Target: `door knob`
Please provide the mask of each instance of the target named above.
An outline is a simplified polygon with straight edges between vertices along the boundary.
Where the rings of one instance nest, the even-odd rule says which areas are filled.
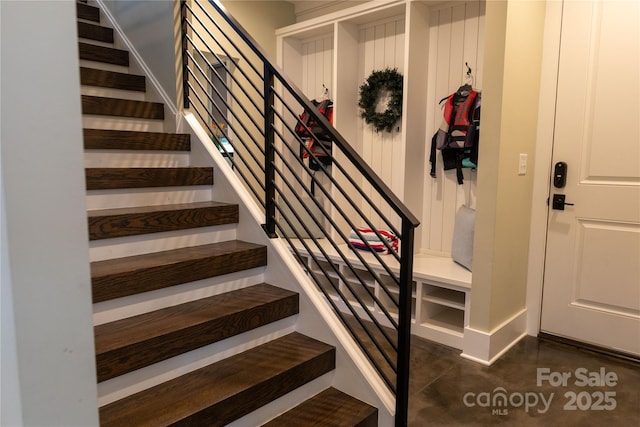
[[[575,206],[573,205],[575,204],[565,202],[565,197],[567,197],[563,194],[555,194],[553,195],[552,204],[552,209],[557,210],[565,210],[565,205]]]

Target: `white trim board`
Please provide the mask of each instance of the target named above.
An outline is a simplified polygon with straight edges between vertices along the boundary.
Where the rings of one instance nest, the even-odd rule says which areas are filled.
[[[555,120],[557,73],[559,62],[560,38],[562,11],[562,4],[558,2],[548,2],[546,10],[543,50],[538,121],[533,186],[527,284],[527,331],[529,335],[535,336],[539,333],[540,327],[546,246],[549,187],[549,182],[551,171],[553,140]]]
[[[467,359],[489,366],[497,360],[526,335],[526,327],[527,309],[523,309],[494,329],[490,332],[485,332],[474,329],[469,326],[465,327],[464,338],[464,347],[461,356]]]

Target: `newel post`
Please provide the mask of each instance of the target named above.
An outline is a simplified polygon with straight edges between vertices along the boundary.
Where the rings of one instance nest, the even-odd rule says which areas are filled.
[[[401,253],[399,299],[398,340],[397,367],[396,402],[395,427],[407,426],[408,421],[409,381],[410,346],[411,336],[411,313],[412,291],[413,252],[414,248],[414,228],[410,223],[408,219],[403,218],[402,223]]]

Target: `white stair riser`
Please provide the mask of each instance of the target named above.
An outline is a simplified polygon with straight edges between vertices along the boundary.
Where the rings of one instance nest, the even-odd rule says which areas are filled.
[[[186,167],[190,164],[188,152],[154,151],[147,151],[103,150],[86,150],[84,156],[86,168],[107,167]]]
[[[97,40],[79,37],[78,38],[79,41],[83,43],[112,48],[119,48],[119,47],[115,45],[115,33],[114,36],[114,43],[105,42]],[[93,21],[83,21],[85,22],[94,25],[100,25],[100,24]],[[78,20],[81,21],[83,20]]]
[[[126,189],[118,190],[92,190],[87,192],[87,209],[92,210],[116,208],[129,207],[152,206],[207,201],[212,200],[212,191],[211,186],[190,186],[192,187],[154,188]]]
[[[236,239],[236,224],[223,225],[157,233],[100,240],[90,242],[90,258],[91,262],[158,252],[174,249],[208,244]]]
[[[165,126],[164,121],[132,118],[127,118],[112,116],[84,115],[82,119],[82,124],[83,128],[102,129],[121,130],[145,131],[150,132],[165,132]]]
[[[118,72],[125,73],[129,73],[132,71],[130,70],[131,62],[129,67],[121,65],[105,63],[104,62],[87,60],[85,59],[80,59],[79,62],[80,67],[83,67],[99,69]]]
[[[83,95],[107,97],[113,98],[133,100],[140,101],[148,101],[155,102],[150,100],[149,100],[145,92],[126,90],[121,89],[107,88],[98,86],[82,85],[81,88],[81,94]]]
[[[94,313],[93,320],[95,326],[126,318],[160,309],[243,288],[264,282],[264,266],[210,278],[139,294],[93,304]]]
[[[77,21],[79,22],[83,22],[95,25],[101,25],[100,22],[92,21],[94,20],[85,19],[77,17]],[[97,6],[97,4],[91,4],[91,2],[86,3],[91,6]],[[102,22],[103,21],[103,17],[101,12],[100,17]],[[80,37],[79,40],[82,40]]]

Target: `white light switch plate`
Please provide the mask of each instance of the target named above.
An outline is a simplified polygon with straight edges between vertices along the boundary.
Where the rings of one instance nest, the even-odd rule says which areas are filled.
[[[523,153],[520,153],[519,158],[518,171],[518,175],[525,175],[527,171],[527,159],[528,155]]]

